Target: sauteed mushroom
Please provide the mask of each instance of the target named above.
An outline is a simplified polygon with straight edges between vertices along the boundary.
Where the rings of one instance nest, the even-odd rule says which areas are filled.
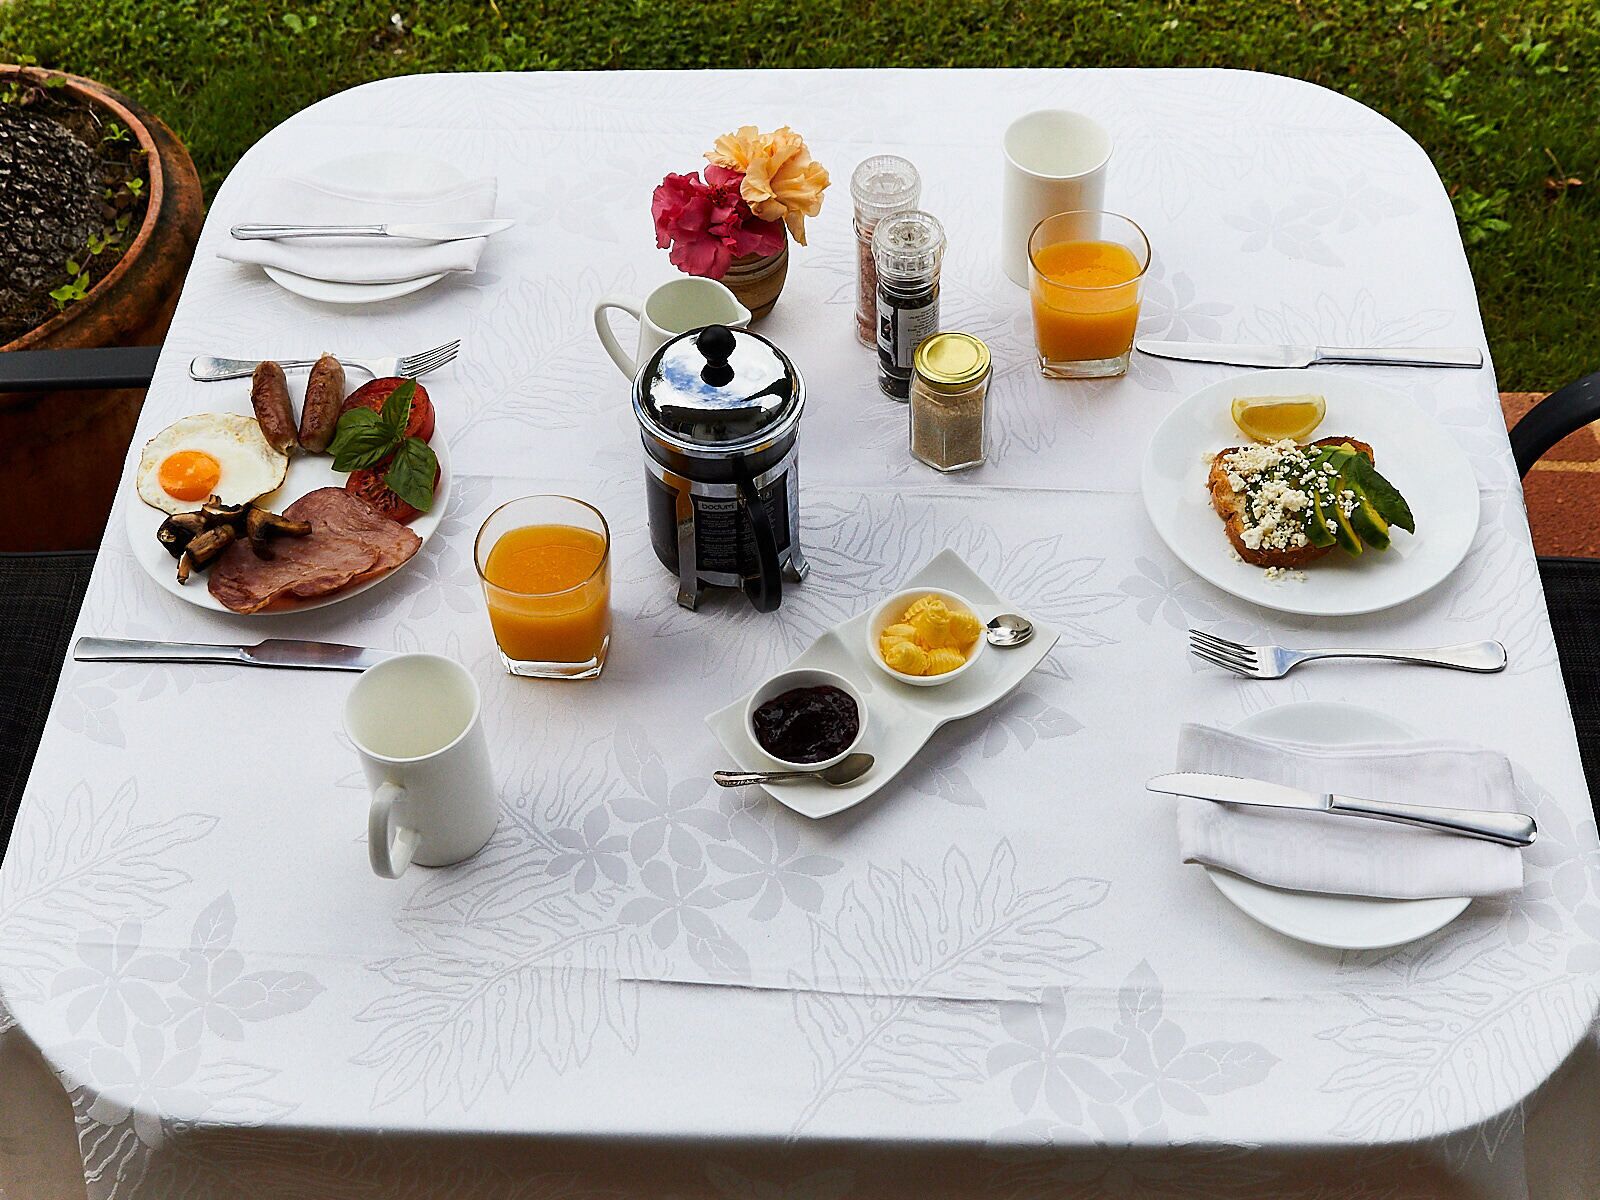
[[[158,529],[157,536],[160,542],[174,558],[179,557],[194,538],[205,532],[208,527],[207,519],[202,512],[186,512],[169,516]]]
[[[311,523],[291,519],[256,506],[251,506],[246,517],[246,533],[250,540],[252,549],[259,558],[273,559],[274,553],[269,544],[269,539],[278,536],[304,537],[311,532]]]
[[[199,511],[207,518],[208,527],[214,527],[224,523],[241,527],[248,511],[254,506],[249,504],[227,505],[222,503],[218,497],[214,495],[207,498]]]
[[[196,568],[204,568],[217,558],[238,537],[233,525],[223,524],[207,530],[191,540],[179,559],[177,579],[181,583],[186,583],[192,570]]]

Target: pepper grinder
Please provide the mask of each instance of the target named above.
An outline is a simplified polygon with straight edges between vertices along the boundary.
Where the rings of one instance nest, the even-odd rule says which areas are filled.
[[[873,254],[878,275],[878,380],[881,391],[900,402],[908,399],[915,351],[922,340],[939,330],[939,276],[946,235],[939,221],[926,211],[912,210],[890,216],[878,224],[873,236]]]

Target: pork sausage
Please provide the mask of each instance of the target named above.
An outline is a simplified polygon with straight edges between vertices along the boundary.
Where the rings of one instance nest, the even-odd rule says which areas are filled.
[[[342,364],[332,354],[323,354],[312,367],[308,379],[299,432],[299,444],[309,452],[319,453],[326,450],[333,437],[345,395],[345,376]]]
[[[288,453],[296,444],[296,426],[284,372],[275,361],[262,361],[255,368],[252,376],[251,399],[255,417],[268,443],[280,453]]]

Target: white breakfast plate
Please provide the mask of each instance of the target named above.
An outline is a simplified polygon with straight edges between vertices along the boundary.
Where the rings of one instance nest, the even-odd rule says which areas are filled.
[[[1038,666],[1060,638],[1057,632],[1034,618],[1035,634],[1025,645],[1007,649],[989,648],[962,677],[940,687],[920,688],[898,683],[868,659],[864,628],[877,604],[823,634],[785,669],[812,667],[831,671],[848,679],[861,693],[871,714],[867,729],[858,750],[875,755],[875,765],[856,782],[838,788],[810,782],[775,784],[762,790],[798,813],[811,818],[827,817],[867,800],[905,768],[936,730],[951,721],[974,715],[1008,695]],[[1002,599],[954,552],[946,549],[913,575],[904,586],[942,589],[968,598],[984,622],[1002,612],[1028,612]],[[748,694],[706,717],[706,723],[736,765],[746,771],[784,769],[758,747],[744,725]]]
[[[338,159],[321,164],[307,174],[312,178],[338,185],[357,178],[374,191],[391,190],[401,192],[414,189],[420,177],[443,188],[465,181],[465,177],[457,168],[443,161],[411,155],[400,156],[373,153]],[[444,278],[444,273],[430,274],[409,280],[376,284],[365,284],[320,280],[268,265],[263,268],[268,277],[289,292],[317,302],[341,305],[363,305],[399,298],[421,290]]]
[[[1273,887],[1209,866],[1203,868],[1221,893],[1247,915],[1279,933],[1317,946],[1353,950],[1379,949],[1400,945],[1429,935],[1448,925],[1468,907],[1471,898],[1384,899],[1304,892]],[[1237,733],[1330,745],[1415,738],[1418,732],[1392,716],[1354,705],[1325,702],[1301,702],[1258,712],[1235,726]]]
[[[437,433],[430,444],[439,461],[440,477],[432,508],[415,519],[409,526],[423,541],[416,554],[390,572],[323,597],[298,602],[291,607],[254,614],[234,614],[210,594],[205,571],[195,571],[186,585],[176,580],[177,562],[156,539],[156,532],[169,514],[145,504],[134,491],[125,507],[125,525],[135,559],[158,584],[173,595],[207,610],[238,616],[271,616],[315,610],[347,599],[380,584],[415,561],[447,512],[453,475],[445,439]],[[255,501],[277,512],[308,492],[327,486],[343,487],[348,475],[334,470],[330,454],[310,455],[298,452],[291,456],[283,485]],[[240,383],[248,397],[249,380]]]
[[[1269,609],[1305,615],[1354,615],[1384,609],[1412,599],[1444,580],[1465,557],[1479,526],[1479,493],[1467,456],[1440,425],[1406,396],[1353,376],[1313,370],[1264,370],[1225,379],[1196,392],[1178,405],[1153,434],[1142,466],[1141,487],[1151,522],[1173,553],[1197,575],[1225,591]],[[1246,440],[1231,420],[1230,405],[1235,397],[1319,393],[1326,398],[1327,416],[1312,437],[1349,436],[1372,445],[1378,470],[1405,496],[1417,520],[1415,536],[1396,529],[1391,549],[1351,558],[1338,549],[1305,568],[1305,578],[1268,579],[1264,571],[1238,560],[1210,503],[1206,482],[1211,454]]]

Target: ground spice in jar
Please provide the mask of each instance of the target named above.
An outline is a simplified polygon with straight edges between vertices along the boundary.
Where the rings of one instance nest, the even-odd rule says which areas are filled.
[[[906,159],[893,155],[876,155],[860,162],[852,175],[851,192],[854,203],[854,230],[857,243],[857,287],[855,317],[857,338],[866,346],[875,347],[877,343],[877,272],[872,247],[873,234],[879,222],[895,213],[915,209],[920,195],[920,177],[915,167]]]
[[[984,341],[964,333],[938,333],[924,340],[916,351],[910,388],[910,448],[914,458],[943,473],[972,468],[984,462],[987,454],[987,395],[991,374],[991,355]]]

